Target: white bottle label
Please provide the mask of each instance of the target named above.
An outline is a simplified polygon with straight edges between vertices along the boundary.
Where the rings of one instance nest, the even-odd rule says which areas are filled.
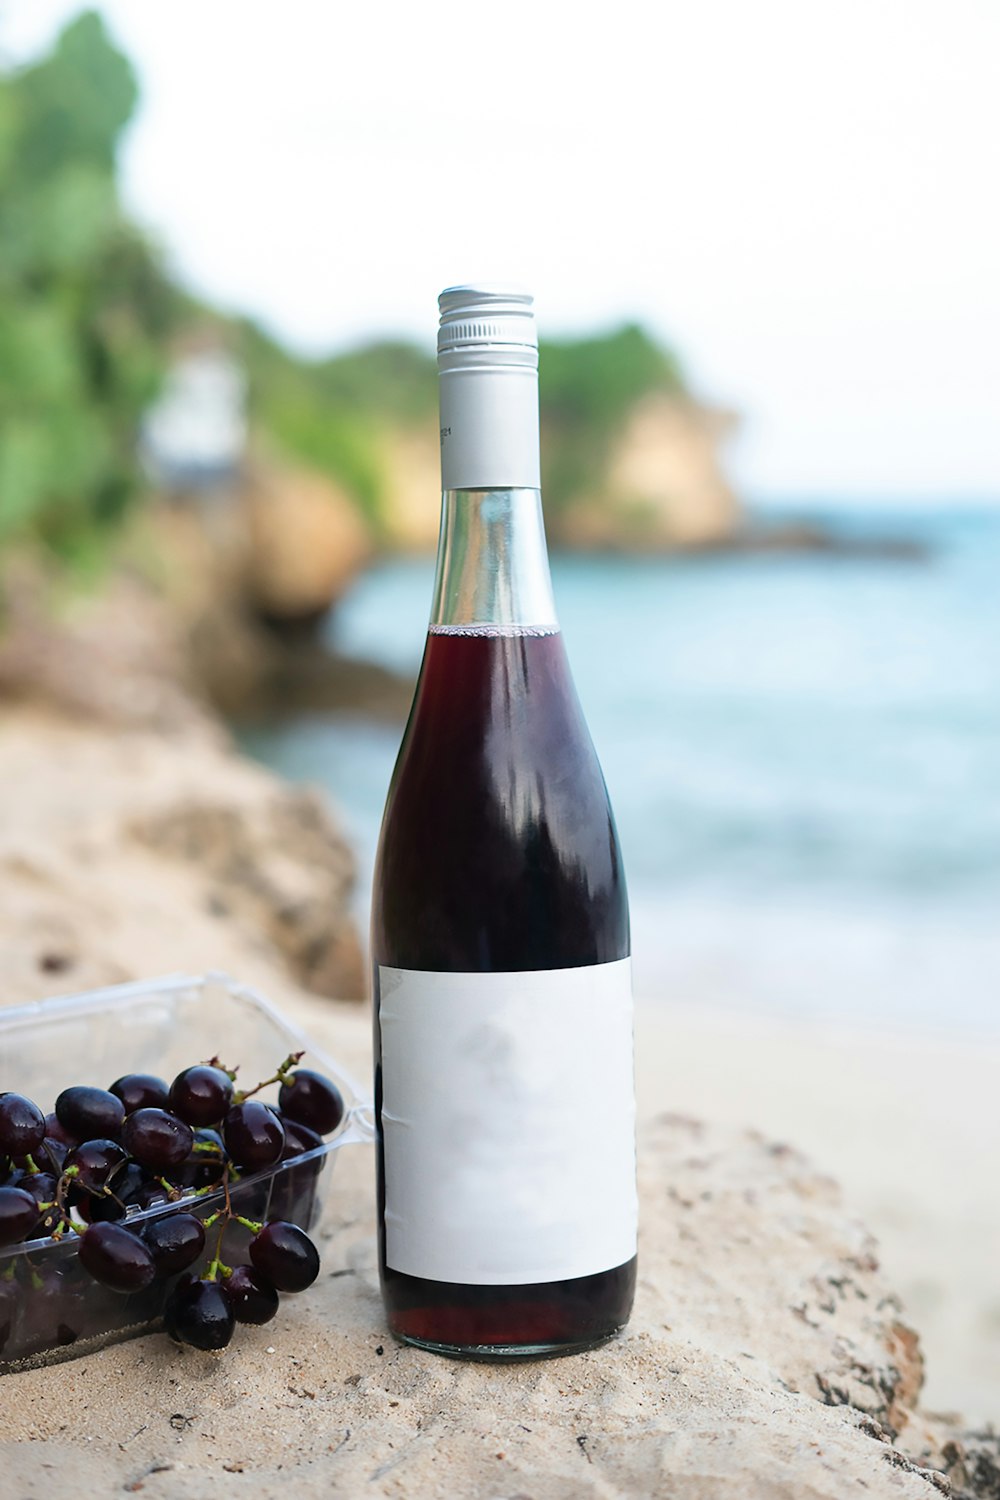
[[[423,1279],[478,1285],[532,1284],[579,1277],[612,1269],[630,1260],[636,1251],[637,1208],[635,1178],[633,1051],[630,959],[580,968],[504,973],[441,973],[379,967],[386,1206],[386,1256],[388,1267]]]

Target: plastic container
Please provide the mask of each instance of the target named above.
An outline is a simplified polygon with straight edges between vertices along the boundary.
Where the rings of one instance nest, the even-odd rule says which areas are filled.
[[[124,985],[0,1011],[0,1088],[16,1088],[48,1111],[61,1089],[83,1081],[104,1087],[126,1072],[146,1071],[169,1080],[184,1067],[217,1054],[239,1069],[239,1079],[249,1085],[271,1074],[290,1052],[305,1051],[304,1063],[331,1077],[343,1093],[346,1114],[338,1129],[317,1148],[233,1183],[229,1194],[235,1211],[247,1219],[286,1218],[308,1231],[319,1219],[336,1153],[343,1145],[370,1142],[374,1136],[372,1108],[352,1078],[253,990],[218,972],[199,977],[181,976]],[[79,1265],[74,1234],[58,1240],[42,1239],[0,1248],[0,1373],[72,1357],[155,1328],[176,1278],[158,1279],[144,1292],[121,1296],[99,1285]],[[225,1231],[220,1258],[229,1265],[246,1263],[250,1232],[232,1222]],[[165,1199],[145,1209],[129,1208],[123,1223],[135,1229],[180,1207]],[[222,1187],[204,1196],[183,1198],[184,1209],[206,1219],[225,1203]],[[209,1230],[204,1265],[216,1254],[217,1232]],[[259,1096],[270,1103],[278,1096],[273,1084]]]

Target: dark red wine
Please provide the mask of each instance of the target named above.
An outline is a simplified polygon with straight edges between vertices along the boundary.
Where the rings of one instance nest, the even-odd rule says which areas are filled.
[[[414,704],[388,797],[374,887],[372,941],[375,969],[376,1109],[381,1123],[383,1105],[378,982],[384,968],[426,972],[431,975],[573,970],[625,960],[629,953],[628,907],[618,843],[601,771],[569,677],[561,634],[457,628],[429,635]],[[383,1290],[392,1329],[398,1335],[445,1350],[501,1355],[505,1349],[524,1354],[579,1348],[603,1340],[627,1321],[634,1293],[635,1259],[583,1276],[518,1285],[451,1282],[408,1274],[386,1262],[384,1146],[380,1129],[379,1188]],[[598,1096],[589,1103],[598,1113],[609,1103]]]

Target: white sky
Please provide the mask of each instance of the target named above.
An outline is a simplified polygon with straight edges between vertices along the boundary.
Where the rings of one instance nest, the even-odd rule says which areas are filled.
[[[736,479],[757,496],[1000,497],[1000,4],[995,0],[626,0],[596,8],[547,0],[508,0],[502,7],[457,0],[108,0],[100,7],[139,70],[145,102],[124,156],[127,196],[190,285],[230,307],[252,311],[301,347],[324,351],[377,333],[406,332],[431,346],[440,287],[479,275],[508,276],[534,289],[543,332],[580,331],[635,316],[675,343],[701,393],[743,410],[747,424],[731,455]],[[0,38],[8,55],[26,56],[78,7],[65,0],[0,0]]]

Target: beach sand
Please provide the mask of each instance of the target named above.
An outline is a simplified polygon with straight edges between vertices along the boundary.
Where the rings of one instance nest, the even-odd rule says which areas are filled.
[[[1000,1101],[1000,1045],[928,1032],[749,1016],[715,1007],[644,1003],[637,1015],[637,1078],[641,1114],[669,1108],[721,1123],[749,1125],[794,1144],[841,1183],[847,1204],[877,1236],[887,1277],[902,1294],[907,1317],[920,1333],[926,1361],[925,1409],[961,1412],[971,1424],[1000,1421]]]

